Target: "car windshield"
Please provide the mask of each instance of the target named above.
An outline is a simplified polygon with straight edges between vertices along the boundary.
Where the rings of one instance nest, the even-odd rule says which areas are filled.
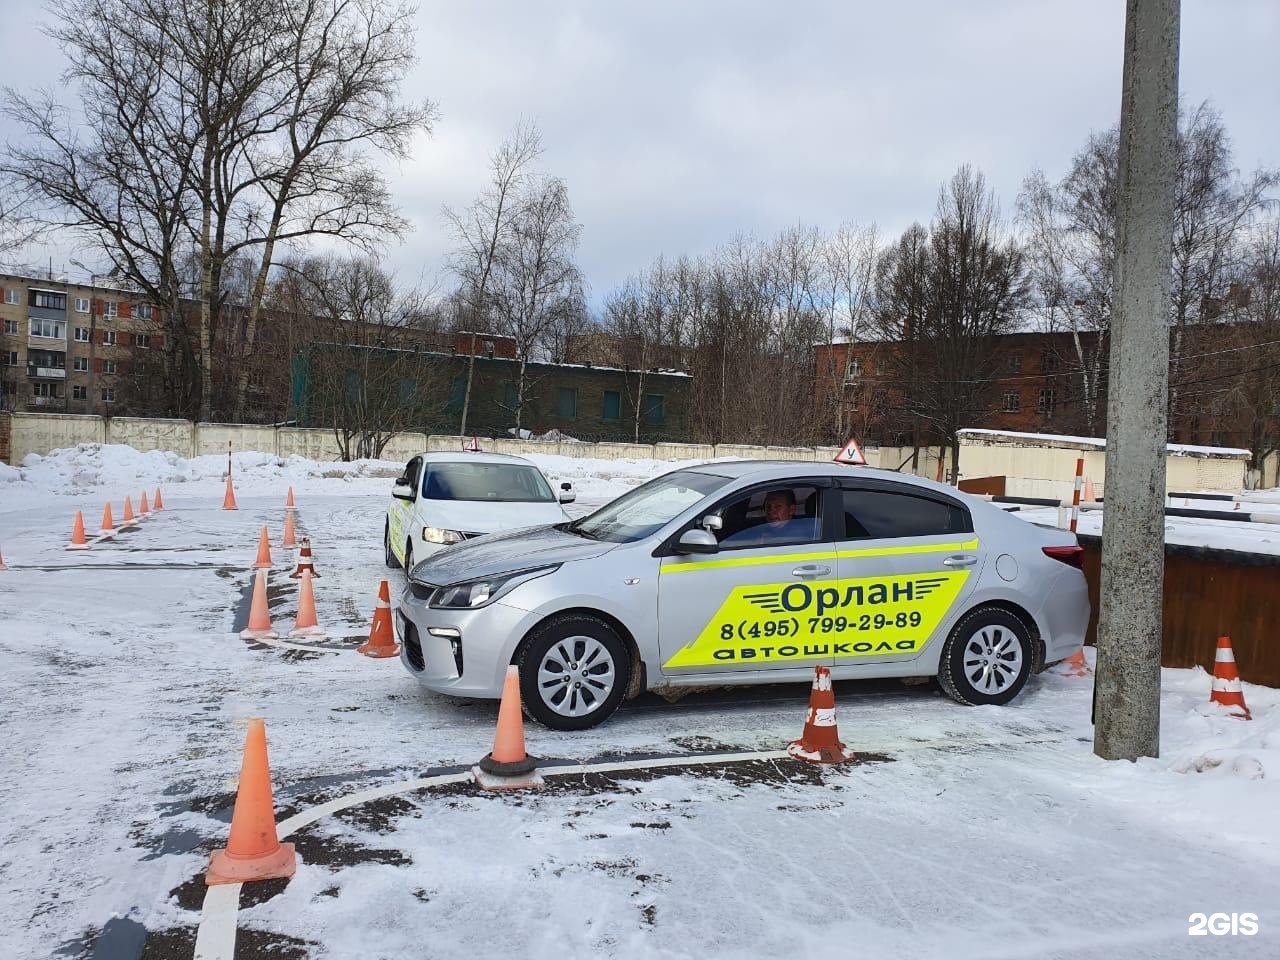
[[[587,538],[618,543],[634,542],[651,535],[692,506],[727,483],[728,477],[694,471],[677,471],[654,479],[602,507],[595,512],[567,525],[567,529]]]
[[[496,463],[428,463],[422,486],[423,498],[446,501],[525,502],[555,502],[555,498],[547,482],[535,467],[527,465]]]

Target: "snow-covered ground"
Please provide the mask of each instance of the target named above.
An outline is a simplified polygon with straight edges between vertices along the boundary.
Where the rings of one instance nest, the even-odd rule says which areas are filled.
[[[236,957],[661,957],[1280,957],[1280,691],[1245,684],[1253,722],[1230,719],[1207,705],[1209,679],[1201,670],[1165,670],[1161,759],[1107,764],[1091,754],[1090,681],[1046,672],[1007,708],[963,708],[919,685],[838,684],[839,731],[865,763],[829,769],[772,761],[553,778],[541,794],[494,796],[466,787],[412,790],[323,819],[295,835],[302,863],[294,880],[244,888]],[[0,547],[11,569],[0,573],[0,722],[5,733],[0,798],[0,957],[192,957],[208,850],[224,843],[246,717],[265,716],[281,817],[337,797],[471,764],[490,748],[495,704],[454,701],[423,692],[396,660],[369,660],[345,650],[312,653],[246,644],[228,635],[242,614],[258,527],[266,523],[278,543],[286,487],[297,493],[299,531],[315,541],[320,622],[344,634],[365,630],[382,576],[381,526],[394,463],[327,464],[250,455],[235,458],[239,511],[221,512],[223,457],[195,459],[88,446],[0,470]],[[808,690],[790,687],[703,693],[670,705],[646,696],[582,735],[528,729],[531,753],[568,761],[779,750],[800,733]],[[676,464],[535,457],[553,479],[573,481],[581,512]],[[167,511],[85,553],[63,552],[76,508],[95,530],[104,499],[152,491],[162,483]],[[1258,935],[1188,937],[1189,915],[1255,912]],[[271,614],[287,628],[297,607],[287,552],[275,549]]]

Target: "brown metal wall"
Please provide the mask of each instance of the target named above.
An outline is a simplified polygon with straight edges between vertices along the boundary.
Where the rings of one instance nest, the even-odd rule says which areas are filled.
[[[1188,667],[1199,664],[1212,673],[1217,637],[1230,636],[1241,677],[1248,682],[1280,687],[1280,556],[1268,556],[1167,544],[1164,584],[1164,606],[1163,665],[1171,667]],[[1100,569],[1100,539],[1082,535],[1079,540],[1084,548],[1084,566],[1093,612],[1087,637],[1089,645],[1096,642]]]

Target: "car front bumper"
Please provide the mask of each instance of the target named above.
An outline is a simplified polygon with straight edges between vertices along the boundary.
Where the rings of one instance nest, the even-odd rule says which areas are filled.
[[[432,691],[463,697],[500,698],[506,671],[518,643],[537,619],[533,614],[497,601],[475,610],[433,609],[406,589],[394,618],[397,633],[401,641],[401,662],[415,679]]]

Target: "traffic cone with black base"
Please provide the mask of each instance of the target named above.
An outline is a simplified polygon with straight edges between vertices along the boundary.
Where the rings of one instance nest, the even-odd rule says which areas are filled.
[[[315,571],[310,538],[305,536],[301,542],[301,548],[296,568],[289,576],[293,579],[298,579],[304,575],[309,575],[318,579],[320,575]]]
[[[380,586],[368,640],[357,648],[357,652],[366,656],[376,658],[387,658],[399,655],[400,648],[395,640],[391,618],[388,581],[382,580]]]
[[[252,717],[249,721],[240,777],[227,846],[212,853],[206,876],[206,885],[238,883],[293,876],[298,865],[294,845],[279,843],[275,819],[264,720]]]
[[[835,701],[829,667],[816,666],[809,707],[802,738],[789,744],[787,752],[794,759],[827,764],[841,763],[853,759],[854,754],[846,752],[846,746],[839,739],[835,713]]]
[[[472,769],[473,777],[482,788],[490,790],[507,790],[540,787],[545,783],[536,768],[537,760],[528,755],[525,748],[518,668],[511,664],[507,669],[500,706],[493,750]]]
[[[1210,701],[1229,708],[1232,716],[1247,720],[1253,719],[1243,697],[1242,685],[1235,660],[1230,638],[1225,636],[1218,639],[1216,653]]]

